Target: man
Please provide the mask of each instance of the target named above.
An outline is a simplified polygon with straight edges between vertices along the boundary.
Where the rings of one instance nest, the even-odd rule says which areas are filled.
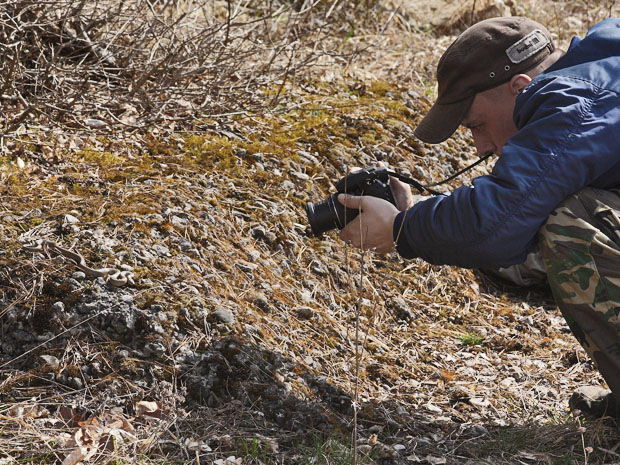
[[[438,99],[414,133],[426,143],[442,143],[461,125],[469,128],[479,154],[496,153],[499,157],[491,174],[474,179],[473,186],[463,186],[448,196],[437,196],[413,205],[410,189],[393,178],[390,183],[402,212],[383,199],[340,195],[339,201],[348,207],[361,209],[361,214],[343,229],[340,237],[356,246],[384,253],[395,249],[405,258],[420,257],[432,263],[484,269],[508,268],[525,262],[528,254],[539,249],[554,297],[571,330],[595,362],[612,391],[588,390],[585,398],[592,397],[610,414],[620,403],[620,19],[609,19],[594,26],[582,40],[574,38],[565,54],[555,49],[547,29],[530,19],[513,17],[485,20],[464,31],[445,52],[437,65]]]

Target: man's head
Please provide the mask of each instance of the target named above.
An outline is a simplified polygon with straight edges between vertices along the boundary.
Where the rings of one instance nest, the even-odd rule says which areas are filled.
[[[438,143],[448,138],[462,123],[470,128],[479,153],[493,152],[499,153],[506,140],[516,132],[512,116],[516,96],[534,77],[557,58],[550,35],[544,26],[526,18],[518,17],[488,19],[476,24],[462,33],[443,55],[438,63],[437,74],[439,91],[437,100],[415,131],[417,137],[428,143]]]

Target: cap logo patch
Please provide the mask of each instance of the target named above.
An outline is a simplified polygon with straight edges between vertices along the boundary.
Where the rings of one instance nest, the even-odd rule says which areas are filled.
[[[548,45],[550,41],[541,30],[538,29],[533,31],[506,49],[506,53],[511,62],[515,64],[519,63],[534,55]]]

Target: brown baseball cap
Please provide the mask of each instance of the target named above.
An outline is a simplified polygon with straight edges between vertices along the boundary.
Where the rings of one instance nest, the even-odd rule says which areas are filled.
[[[555,50],[549,33],[545,27],[534,21],[524,17],[499,17],[482,21],[472,26],[462,33],[443,54],[437,66],[438,96],[437,100],[415,130],[415,135],[426,143],[438,143],[444,141],[454,133],[466,116],[476,94],[500,85],[508,81],[516,74],[524,73],[539,64]]]

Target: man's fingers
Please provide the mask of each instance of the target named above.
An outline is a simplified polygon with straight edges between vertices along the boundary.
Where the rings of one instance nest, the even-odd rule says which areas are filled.
[[[359,167],[355,166],[356,167],[349,167],[347,170],[347,175],[348,175],[361,170],[363,168]]]
[[[347,194],[338,194],[338,201],[343,205],[348,208],[359,209],[361,204],[362,198],[361,196],[355,196]]]
[[[407,185],[396,178],[390,176],[390,187],[395,200],[396,200],[397,208],[402,211],[409,209],[414,204],[411,188]]]
[[[354,247],[360,248],[361,243],[359,231],[359,217],[346,224],[348,226],[341,230],[339,234],[340,239],[348,243]]]

